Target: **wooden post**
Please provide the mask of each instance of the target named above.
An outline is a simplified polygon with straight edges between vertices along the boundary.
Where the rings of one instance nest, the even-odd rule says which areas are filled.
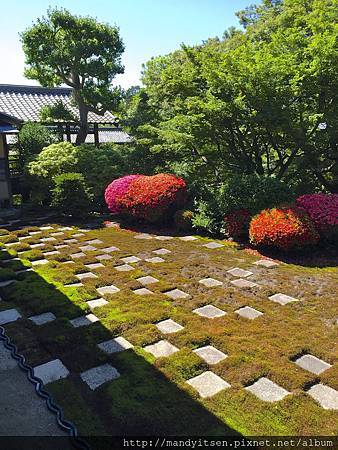
[[[71,134],[70,127],[69,123],[66,123],[66,131],[67,141],[70,142],[71,142]]]
[[[94,123],[94,142],[96,147],[99,147],[99,137],[98,124],[96,123]]]

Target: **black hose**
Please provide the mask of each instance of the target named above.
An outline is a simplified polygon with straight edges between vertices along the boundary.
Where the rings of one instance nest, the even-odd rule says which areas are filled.
[[[34,375],[34,369],[26,363],[25,357],[17,352],[17,346],[11,342],[10,338],[6,335],[4,327],[0,326],[0,341],[3,341],[5,348],[11,351],[11,356],[18,362],[18,366],[24,371],[25,371],[28,379],[31,383],[35,385],[35,390],[38,396],[39,396],[45,400],[48,408],[51,411],[56,415],[57,424],[64,430],[66,430],[69,435],[72,445],[77,448],[83,450],[90,450],[89,446],[85,441],[78,437],[77,427],[71,422],[64,419],[63,409],[55,403],[51,395],[44,389],[44,385],[42,380]]]

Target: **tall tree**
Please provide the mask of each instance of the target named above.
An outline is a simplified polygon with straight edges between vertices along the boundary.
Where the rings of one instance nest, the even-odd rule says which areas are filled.
[[[119,34],[119,28],[102,23],[90,17],[75,16],[65,9],[49,9],[46,16],[39,19],[29,28],[20,35],[26,59],[25,77],[38,80],[42,86],[51,87],[65,84],[73,89],[73,99],[79,110],[79,132],[75,143],[79,144],[84,142],[88,132],[88,113],[92,112],[101,115],[107,110],[116,110],[120,97],[120,89],[112,87],[112,81],[116,75],[124,72],[124,68],[121,63],[121,56],[124,50],[124,45]]]

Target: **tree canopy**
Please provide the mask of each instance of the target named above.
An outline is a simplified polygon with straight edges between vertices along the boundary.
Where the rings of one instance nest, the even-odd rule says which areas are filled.
[[[337,119],[335,112],[337,108],[337,0],[265,0],[261,5],[248,8],[238,13],[243,29],[225,31],[223,39],[210,39],[201,45],[190,47],[185,46],[169,55],[153,58],[145,64],[143,72],[143,87],[129,103],[125,121],[137,138],[139,146],[144,146],[161,158],[168,166],[189,171],[217,182],[234,173],[272,176],[299,186],[303,184],[324,188],[333,192],[338,192]]]
[[[84,142],[88,131],[88,112],[102,114],[107,110],[116,110],[120,96],[120,89],[112,87],[112,81],[116,75],[124,72],[124,68],[121,63],[121,56],[124,50],[124,45],[120,36],[118,27],[98,22],[95,18],[75,16],[65,9],[49,9],[46,17],[40,18],[29,28],[21,34],[21,38],[26,58],[25,77],[37,80],[43,86],[51,87],[65,84],[73,89],[73,100],[79,108],[80,124],[80,130],[77,137],[77,143]]]

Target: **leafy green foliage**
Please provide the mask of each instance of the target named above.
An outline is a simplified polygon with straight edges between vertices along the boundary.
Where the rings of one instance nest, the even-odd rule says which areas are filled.
[[[222,39],[210,39],[199,46],[182,48],[168,55],[151,59],[144,67],[143,80],[144,87],[129,101],[126,120],[135,131],[137,144],[146,148],[164,171],[168,165],[188,166],[196,180],[201,174],[206,184],[221,183],[232,174],[271,176],[295,185],[302,184],[298,192],[312,191],[314,179],[317,187],[335,192],[338,188],[338,167],[336,154],[337,130],[336,102],[337,82],[337,55],[336,48],[337,30],[334,0],[284,0],[266,0],[257,7],[253,6],[238,14],[245,31],[228,30]]]
[[[21,38],[26,59],[25,76],[30,79],[36,79],[43,86],[58,86],[63,83],[73,88],[73,100],[79,109],[80,123],[80,130],[76,140],[78,144],[84,142],[88,131],[88,112],[102,114],[107,110],[112,110],[116,109],[120,96],[120,90],[112,87],[112,81],[116,74],[123,73],[124,69],[121,63],[121,56],[124,50],[124,46],[117,27],[97,22],[94,18],[76,16],[64,9],[48,9],[47,16],[39,19],[29,28],[21,34]]]
[[[51,132],[47,128],[40,124],[31,122],[26,122],[22,127],[19,132],[19,138],[20,152],[25,162],[31,155],[35,155],[41,152],[42,149],[50,145],[56,141],[56,136]]]
[[[77,118],[73,114],[72,112],[67,109],[61,100],[52,105],[45,105],[40,111],[40,117],[41,121],[46,122],[50,122],[61,121],[76,122]]]
[[[51,205],[57,209],[62,213],[68,215],[75,217],[84,217],[88,214],[92,207],[92,201],[93,197],[85,183],[84,177],[78,173],[66,173],[55,177],[55,186],[52,191],[52,201]]]

